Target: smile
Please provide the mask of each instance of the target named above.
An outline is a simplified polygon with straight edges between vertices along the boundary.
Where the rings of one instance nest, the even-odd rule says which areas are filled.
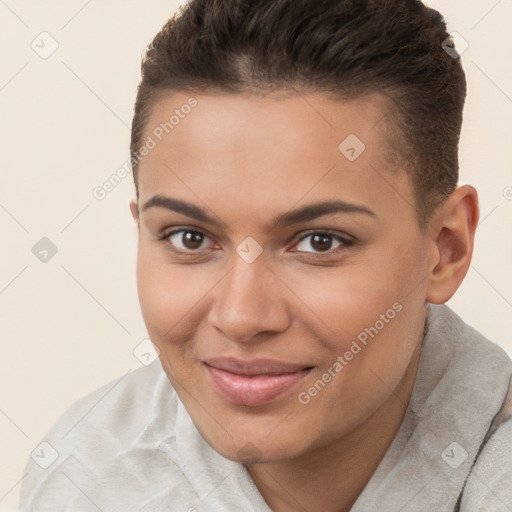
[[[255,406],[262,405],[271,401],[287,391],[304,378],[311,371],[312,367],[290,364],[267,360],[258,360],[247,362],[231,359],[215,359],[204,363],[215,390],[226,400],[236,405]]]

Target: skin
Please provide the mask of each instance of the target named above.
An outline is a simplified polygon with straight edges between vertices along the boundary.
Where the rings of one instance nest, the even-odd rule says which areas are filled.
[[[370,478],[400,427],[415,382],[426,314],[425,301],[442,304],[454,294],[468,270],[478,215],[476,190],[470,186],[460,187],[439,206],[425,231],[420,228],[414,209],[414,193],[407,173],[388,154],[389,121],[384,98],[376,94],[349,101],[336,101],[321,93],[252,95],[196,94],[197,105],[139,164],[138,184],[139,198],[130,205],[139,232],[137,278],[140,303],[149,335],[159,349],[162,365],[202,436],[224,457],[245,463],[251,477],[273,511],[306,510],[348,511]],[[314,367],[302,381],[270,403],[255,407],[230,404],[212,388],[203,360],[215,356],[231,356],[243,359],[267,358]],[[360,335],[397,302],[402,308],[307,405],[299,402],[298,394],[311,388]],[[337,212],[287,226],[272,227],[272,220],[280,214],[314,203],[336,199],[363,206],[374,213]],[[159,206],[142,208],[156,194],[186,201],[207,211],[219,224],[200,221]],[[146,136],[190,98],[185,92],[169,92],[159,99],[146,126]],[[356,134],[367,147],[355,161],[349,161],[337,147],[350,134]],[[250,235],[264,250],[251,264],[244,260],[235,250]],[[198,249],[184,241],[181,233],[159,241],[172,227],[201,231]],[[327,230],[352,241],[351,246],[328,237],[326,252],[307,234]]]

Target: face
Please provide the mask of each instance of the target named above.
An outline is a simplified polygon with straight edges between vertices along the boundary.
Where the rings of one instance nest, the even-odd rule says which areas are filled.
[[[147,154],[139,164],[139,201],[131,207],[139,222],[138,291],[144,320],[167,375],[203,437],[221,454],[233,460],[244,460],[249,445],[260,461],[286,460],[330,445],[354,432],[388,402],[406,374],[424,328],[425,277],[429,268],[428,245],[415,216],[413,190],[406,173],[388,160],[386,106],[382,97],[375,95],[349,101],[336,101],[322,94],[292,95],[196,95],[174,92],[158,100],[146,127]]]

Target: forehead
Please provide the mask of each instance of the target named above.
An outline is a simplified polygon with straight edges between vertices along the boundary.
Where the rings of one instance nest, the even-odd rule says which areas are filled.
[[[319,92],[300,93],[293,91],[278,91],[264,95],[227,93],[190,95],[182,91],[160,93],[155,100],[144,132],[158,139],[166,139],[168,148],[172,147],[171,134],[176,148],[183,152],[189,151],[191,147],[201,143],[204,151],[216,149],[224,152],[230,144],[246,151],[266,143],[280,144],[285,147],[300,144],[303,150],[316,149],[319,141],[335,143],[343,135],[354,134],[371,143],[385,142],[391,124],[390,105],[387,96],[376,93],[349,100],[340,100]],[[245,130],[250,130],[252,134],[251,141],[247,141]]]
[[[263,97],[250,94],[206,94],[190,95],[184,92],[168,92],[155,103],[146,125],[144,139],[151,139],[153,147],[139,164],[139,193],[142,200],[156,194],[165,194],[190,198],[195,195],[222,203],[228,198],[234,208],[237,197],[247,209],[249,204],[257,211],[258,204],[267,211],[270,203],[285,209],[300,200],[314,200],[328,196],[378,207],[388,201],[397,203],[397,195],[413,196],[406,173],[393,166],[388,144],[390,117],[387,99],[378,93],[347,101],[337,100],[320,93],[273,93]]]

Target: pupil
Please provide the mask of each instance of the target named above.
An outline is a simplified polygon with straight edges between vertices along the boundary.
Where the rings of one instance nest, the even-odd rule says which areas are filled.
[[[188,231],[183,234],[183,236],[182,240],[184,245],[189,249],[195,249],[200,247],[202,243],[203,239],[203,235],[197,232]]]
[[[331,247],[332,241],[330,237],[331,236],[318,235],[314,235],[311,242],[312,247],[316,250],[321,251],[325,251],[330,249]]]

